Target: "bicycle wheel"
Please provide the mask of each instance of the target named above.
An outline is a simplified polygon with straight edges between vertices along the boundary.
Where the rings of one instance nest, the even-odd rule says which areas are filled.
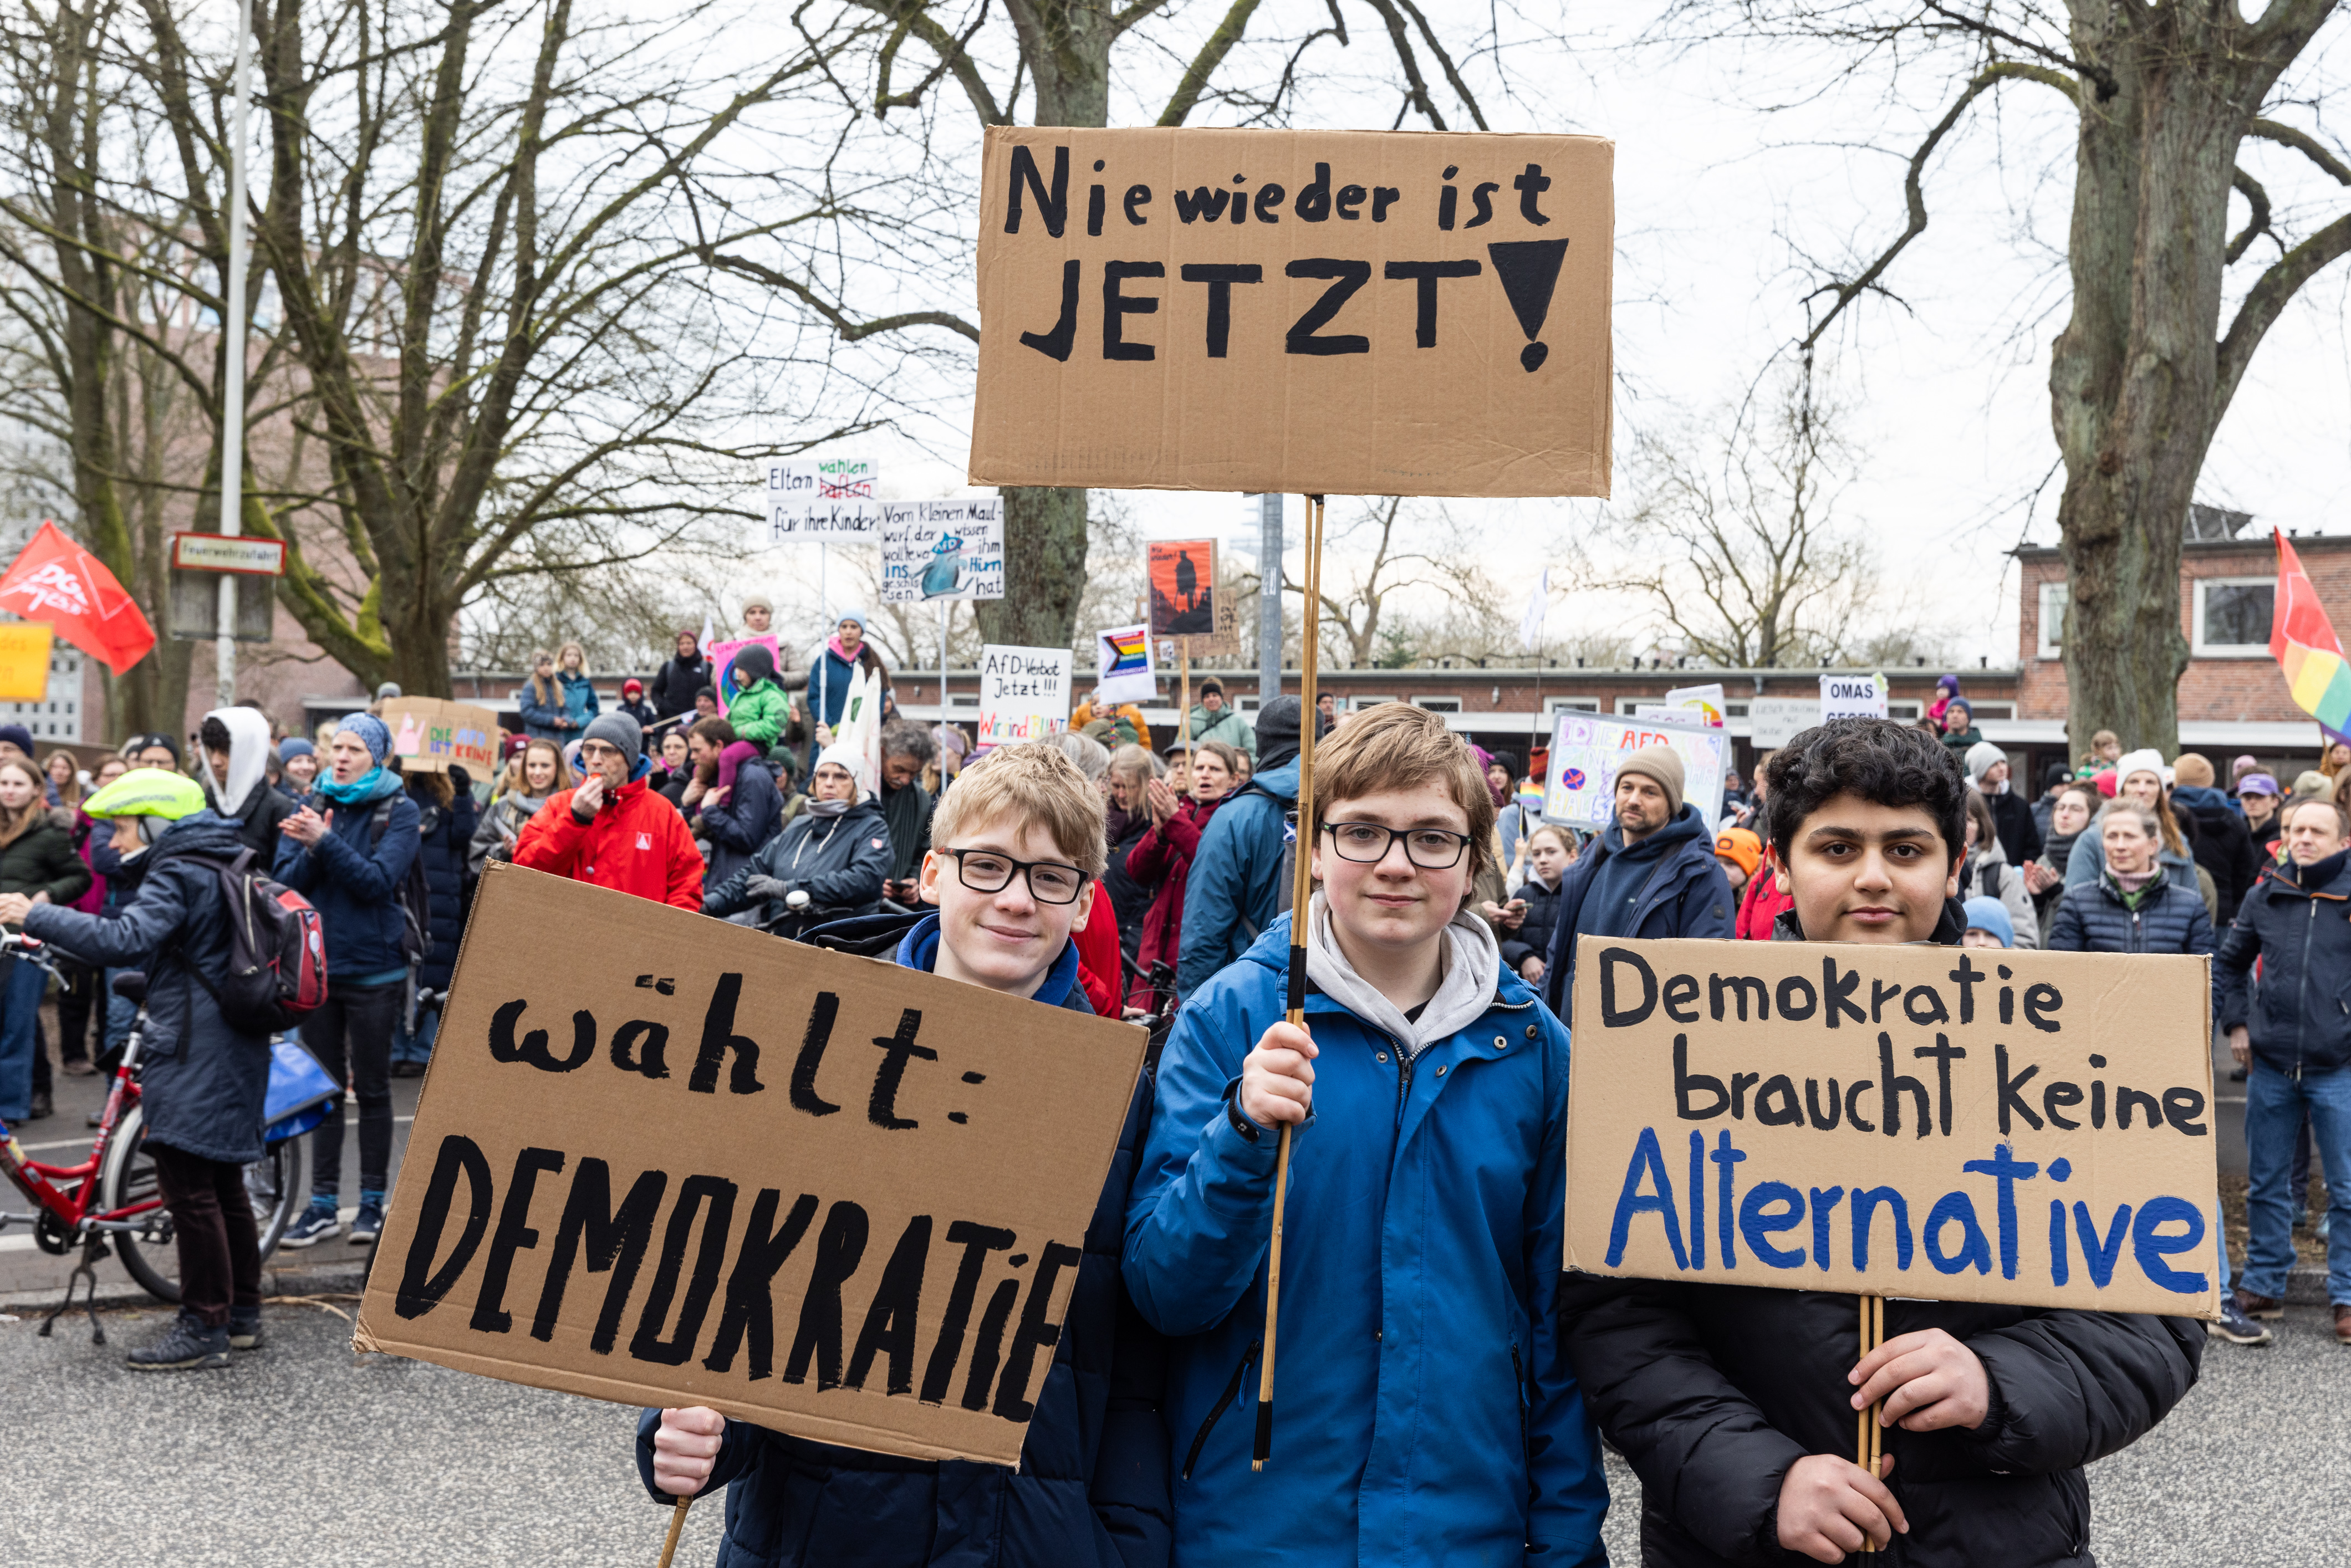
[[[245,1183],[256,1226],[259,1256],[266,1260],[308,1199],[307,1139],[297,1136],[268,1146],[263,1160],[245,1166]],[[176,1303],[181,1298],[174,1226],[168,1210],[159,1207],[141,1215],[139,1228],[113,1233],[115,1251],[138,1284],[162,1301]],[[152,1162],[143,1148],[143,1107],[133,1106],[119,1127],[100,1178],[99,1207],[111,1212],[158,1196]]]

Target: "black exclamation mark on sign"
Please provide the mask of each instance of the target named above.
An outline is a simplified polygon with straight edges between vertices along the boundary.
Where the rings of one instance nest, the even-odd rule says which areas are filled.
[[[1520,354],[1522,368],[1531,374],[1543,363],[1549,351],[1546,344],[1535,340],[1544,322],[1569,242],[1565,238],[1492,243],[1487,247],[1514,314],[1530,341]]]

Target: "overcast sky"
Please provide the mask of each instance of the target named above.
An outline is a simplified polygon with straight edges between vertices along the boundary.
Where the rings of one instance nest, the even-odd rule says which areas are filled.
[[[1608,48],[1624,39],[1597,34],[1574,51],[1541,40],[1514,41],[1502,52],[1519,86],[1541,82],[1539,98],[1480,89],[1492,128],[1604,134],[1616,143],[1616,451],[1622,458],[1634,426],[1718,417],[1802,325],[1807,255],[1826,261],[1877,251],[1900,229],[1902,158],[1949,102],[1948,77],[1935,68],[1837,84],[1828,60],[1783,47],[1720,42],[1686,50]],[[2014,661],[2017,575],[2005,552],[2023,538],[2053,543],[2058,490],[2048,408],[2048,345],[2066,319],[2064,250],[2071,193],[2072,108],[2047,88],[2014,83],[1981,99],[1928,170],[1929,227],[1887,277],[1902,302],[1869,301],[1839,336],[1833,365],[1865,465],[1838,515],[1876,543],[1891,590],[1917,595],[1965,667]],[[2351,267],[2340,261],[2304,290],[2256,356],[2205,469],[2198,497],[2300,531],[2351,528]],[[938,416],[875,444],[891,460],[891,493],[908,497],[960,490],[967,402],[950,396]],[[1590,528],[1596,502],[1467,503],[1505,580],[1528,580],[1524,522],[1553,524],[1563,537]],[[2249,142],[2245,161],[2276,199],[2281,226],[2299,239],[2351,200],[2284,150]],[[1239,532],[1242,506],[1233,496],[1133,491],[1126,503],[1152,535]],[[1304,94],[1294,125],[1386,130],[1392,107],[1340,84]],[[2288,86],[2293,96],[2315,99],[2346,80],[2346,23],[2338,19]],[[1564,600],[1552,628],[1631,621],[1632,603]],[[2231,275],[2231,301],[2277,252],[2264,241]],[[2281,115],[2345,147],[2322,113],[2296,107]],[[1228,115],[1203,111],[1192,123],[1233,123]],[[1144,120],[1140,87],[1123,113]]]

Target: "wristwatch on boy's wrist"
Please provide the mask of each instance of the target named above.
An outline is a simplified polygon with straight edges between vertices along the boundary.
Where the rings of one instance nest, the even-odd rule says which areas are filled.
[[[1236,1132],[1249,1143],[1255,1144],[1259,1139],[1261,1130],[1240,1108],[1238,1102],[1238,1090],[1240,1080],[1235,1079],[1227,1088],[1225,1099],[1228,1118]]]

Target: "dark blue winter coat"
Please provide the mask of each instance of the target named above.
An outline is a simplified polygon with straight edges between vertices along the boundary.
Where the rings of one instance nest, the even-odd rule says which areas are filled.
[[[461,768],[454,772],[455,797],[450,807],[443,808],[429,794],[420,779],[410,780],[409,796],[419,810],[420,850],[427,888],[429,949],[422,964],[418,982],[421,988],[444,993],[453,976],[465,915],[464,885],[471,839],[476,825],[477,809],[468,779]]]
[[[233,861],[243,849],[235,821],[205,810],[173,823],[131,866],[138,881],[115,914],[91,916],[55,904],[34,905],[24,925],[27,935],[57,944],[93,967],[145,969],[150,985],[140,1073],[148,1139],[211,1160],[246,1165],[264,1157],[261,1135],[270,1063],[268,1040],[232,1030],[204,986],[190,977],[191,967],[216,990],[225,985],[229,959],[229,927],[218,873],[191,853]]]
[[[805,690],[806,710],[817,721],[830,727],[838,727],[856,666],[833,652],[829,640],[811,662]]]
[[[2135,911],[2127,906],[2109,871],[2102,871],[2096,882],[2066,888],[2043,945],[2047,950],[2116,954],[2179,954],[2203,956],[2214,952],[2214,936],[2201,894],[2192,882],[2183,886],[2173,871],[2159,869],[2158,879],[2143,889],[2140,906]]]
[[[418,808],[402,790],[400,776],[385,771],[370,800],[346,805],[315,791],[309,802],[315,810],[334,813],[328,831],[312,849],[287,836],[278,846],[273,873],[278,881],[305,895],[319,912],[330,982],[386,983],[406,971],[402,945],[403,916],[397,899],[420,845]],[[391,802],[385,830],[378,840],[371,821],[386,799]]]
[[[967,1461],[923,1461],[836,1447],[730,1420],[705,1493],[730,1484],[718,1568],[1165,1568],[1170,1557],[1171,1518],[1167,1442],[1160,1406],[1165,1376],[1165,1343],[1137,1315],[1119,1279],[1122,1231],[1129,1186],[1149,1123],[1151,1078],[1143,1075],[1083,1242],[1077,1279],[1017,1469]],[[940,941],[935,913],[898,923],[882,915],[819,931],[904,931],[893,956],[901,967],[930,970]],[[1089,1014],[1072,942],[1047,975],[1037,999]],[[636,1448],[642,1479],[659,1502],[674,1500],[653,1486],[653,1437],[661,1412],[642,1414]]]
[[[1573,955],[1583,906],[1596,881],[1616,885],[1623,873],[1626,904],[1592,926],[1592,934],[1640,938],[1733,938],[1738,904],[1714,851],[1714,841],[1696,806],[1685,803],[1678,817],[1628,850],[1619,826],[1614,823],[1590,842],[1562,875],[1555,909],[1552,939],[1542,983],[1544,999],[1562,1019],[1571,1019]]]
[[[531,738],[549,738],[560,741],[577,735],[579,731],[562,729],[555,721],[567,716],[563,689],[559,680],[551,683],[546,702],[538,699],[536,680],[527,680],[514,694],[526,735]]]
[[[1254,775],[1250,784],[1217,808],[1187,873],[1176,978],[1178,998],[1186,998],[1211,977],[1242,956],[1281,912],[1291,891],[1280,875],[1290,813],[1296,808],[1300,772],[1293,755],[1285,764]]]
[[[2288,1073],[2335,1071],[2351,1064],[2351,854],[2339,853],[2306,868],[2289,862],[2267,870],[2242,901],[2236,918],[2219,942],[2212,967],[2212,1013],[2221,1030],[2248,1026],[2252,1051],[2266,1066]],[[2256,996],[2248,996],[2248,972],[2258,958],[2262,972]]]
[[[747,758],[738,768],[724,805],[711,805],[706,797],[698,808],[703,835],[711,843],[705,884],[713,887],[737,873],[759,848],[775,837],[782,825],[782,801],[772,775],[765,766]]]
[[[1261,1474],[1250,1469],[1278,1137],[1237,1125],[1228,1101],[1245,1057],[1285,1007],[1290,925],[1286,915],[1186,1004],[1164,1051],[1150,1137],[1128,1207],[1125,1279],[1146,1320],[1171,1337],[1166,1409],[1176,1466],[1178,1554],[1183,1563],[1353,1568],[1359,1564],[1530,1564],[1571,1568],[1605,1563],[1599,1528],[1608,1501],[1597,1438],[1559,1338],[1555,1311],[1563,1249],[1569,1039],[1529,987],[1505,970],[1482,1017],[1406,1060],[1394,1040],[1311,986],[1304,1005],[1316,1046],[1313,1118],[1290,1139],[1273,1458]]]

